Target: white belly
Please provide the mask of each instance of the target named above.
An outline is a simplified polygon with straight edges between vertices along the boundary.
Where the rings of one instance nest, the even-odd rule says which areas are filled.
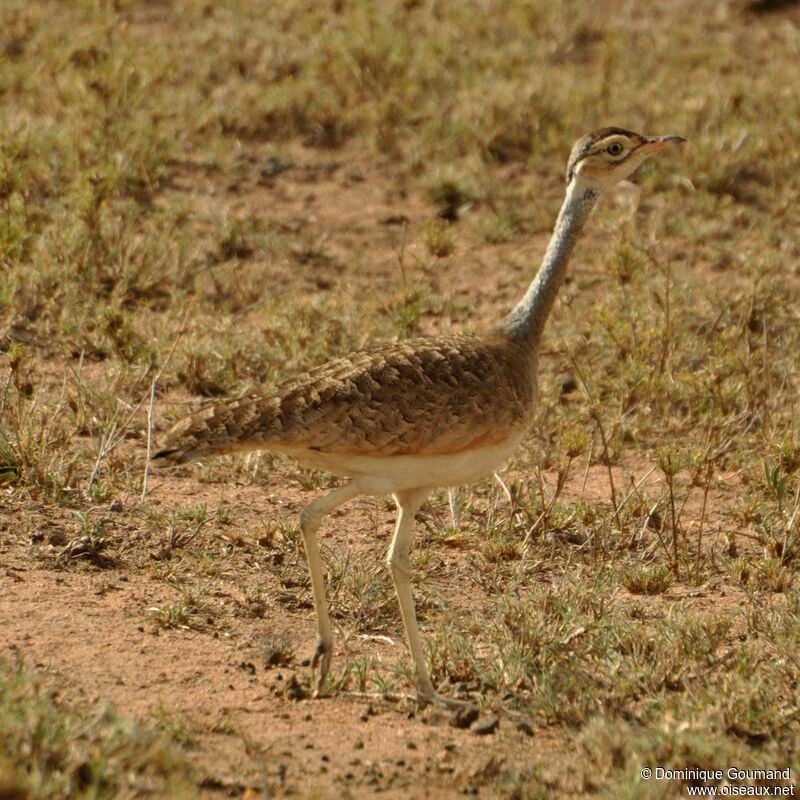
[[[505,461],[522,440],[525,431],[521,431],[493,446],[444,455],[404,455],[384,457],[354,454],[334,454],[299,448],[283,447],[280,451],[289,454],[305,467],[321,469],[335,474],[352,477],[365,494],[389,494],[403,489],[449,487],[473,482],[491,473]]]

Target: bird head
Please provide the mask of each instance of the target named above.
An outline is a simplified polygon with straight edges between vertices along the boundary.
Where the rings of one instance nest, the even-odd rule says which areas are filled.
[[[567,183],[579,182],[589,193],[595,193],[627,178],[650,155],[668,146],[686,141],[683,137],[675,136],[646,137],[620,128],[609,127],[595,131],[579,139],[574,145],[569,159],[567,171]]]

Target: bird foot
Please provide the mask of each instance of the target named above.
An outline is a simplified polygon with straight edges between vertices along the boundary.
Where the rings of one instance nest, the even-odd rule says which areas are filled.
[[[417,685],[417,699],[420,707],[430,704],[439,706],[455,710],[471,706],[471,702],[449,697],[443,696],[436,693],[430,681]]]
[[[331,661],[332,648],[332,644],[319,637],[316,643],[314,654],[311,661],[312,683],[314,682],[314,673],[317,672],[317,680],[313,695],[314,699],[324,696],[326,687],[328,673]]]
[[[418,701],[421,707],[430,704],[435,705],[452,710],[457,710],[470,707],[475,704],[470,701],[453,698],[434,693],[431,695],[418,694]]]

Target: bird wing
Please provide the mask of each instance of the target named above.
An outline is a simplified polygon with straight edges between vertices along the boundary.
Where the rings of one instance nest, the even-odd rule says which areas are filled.
[[[306,448],[334,454],[357,454],[378,456],[447,454],[498,443],[527,423],[535,400],[535,366],[519,347],[499,335],[453,336],[402,341],[370,348],[324,364],[261,395],[213,404],[194,413],[173,428],[156,458],[179,463],[208,454],[257,449]]]

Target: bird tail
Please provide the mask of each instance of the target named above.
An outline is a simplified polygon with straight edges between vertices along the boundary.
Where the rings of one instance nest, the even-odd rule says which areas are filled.
[[[173,448],[165,447],[154,454],[151,458],[151,465],[156,468],[166,468],[187,462],[195,459],[201,457],[200,453],[191,449],[184,449],[177,447]]]
[[[256,435],[262,416],[272,416],[268,411],[265,415],[263,403],[254,403],[255,398],[241,398],[234,400],[208,405],[179,421],[167,434],[161,446],[150,460],[154,467],[167,467],[184,463],[204,457],[258,449],[264,446],[264,441],[267,436],[260,432]]]

